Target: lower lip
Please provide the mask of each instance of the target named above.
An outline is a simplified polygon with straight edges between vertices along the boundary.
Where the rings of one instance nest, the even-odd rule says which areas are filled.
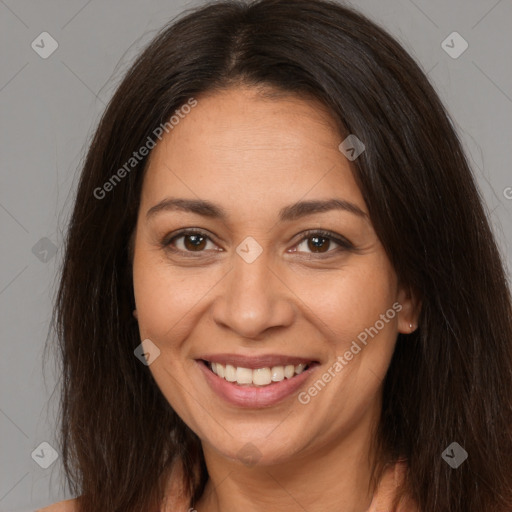
[[[196,360],[196,364],[198,364],[212,390],[220,397],[232,404],[237,406],[251,408],[260,408],[272,406],[278,403],[291,395],[301,387],[318,365],[314,364],[300,374],[296,375],[290,379],[285,378],[283,381],[273,383],[266,386],[242,386],[235,383],[229,382],[214,373],[201,360]]]

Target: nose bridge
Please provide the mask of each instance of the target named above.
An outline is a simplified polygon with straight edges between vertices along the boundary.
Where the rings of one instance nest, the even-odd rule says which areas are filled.
[[[245,337],[256,337],[270,327],[287,325],[291,322],[293,315],[293,309],[286,292],[286,288],[280,281],[276,275],[276,271],[272,270],[268,250],[264,250],[255,240],[248,236],[237,248],[233,256],[233,268],[226,278],[225,285],[222,290],[222,297],[219,297],[214,308],[214,318],[216,322],[230,328]]]

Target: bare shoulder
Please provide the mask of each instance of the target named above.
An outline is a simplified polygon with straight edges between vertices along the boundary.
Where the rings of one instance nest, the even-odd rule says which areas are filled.
[[[78,508],[77,507],[77,499],[70,499],[68,500],[60,501],[41,509],[36,510],[35,512],[77,512]]]

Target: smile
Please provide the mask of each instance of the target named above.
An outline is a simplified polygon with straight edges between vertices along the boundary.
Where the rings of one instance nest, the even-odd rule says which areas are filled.
[[[314,362],[302,363],[295,365],[280,365],[271,367],[253,368],[238,367],[228,364],[225,365],[220,363],[204,361],[211,371],[228,382],[235,383],[242,386],[267,386],[273,383],[282,381],[285,379],[290,379],[308,369]]]
[[[229,354],[206,354],[195,360],[198,370],[203,374],[205,382],[212,392],[224,402],[243,408],[262,408],[274,406],[296,394],[307,382],[320,363],[306,358],[274,355],[264,355],[256,357],[252,357]]]

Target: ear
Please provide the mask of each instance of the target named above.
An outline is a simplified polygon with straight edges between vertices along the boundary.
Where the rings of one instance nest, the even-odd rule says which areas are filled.
[[[408,286],[403,285],[399,285],[398,294],[398,301],[402,308],[398,315],[398,332],[405,334],[409,334],[415,331],[418,326],[418,322],[421,310],[421,300],[417,291]]]
[[[137,311],[135,308],[133,311],[133,315],[138,321],[138,316]]]

